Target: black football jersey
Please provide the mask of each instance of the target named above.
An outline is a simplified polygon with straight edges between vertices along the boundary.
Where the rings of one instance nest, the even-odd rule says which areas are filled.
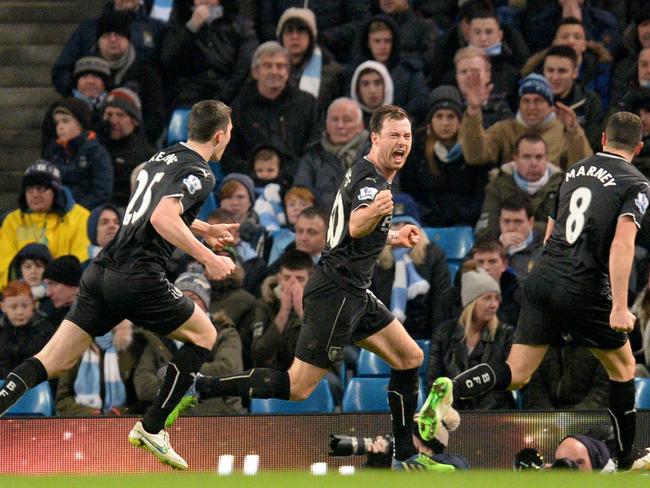
[[[171,257],[174,247],[157,233],[150,222],[151,215],[161,199],[168,197],[179,197],[182,208],[182,219],[189,227],[195,219],[204,201],[214,187],[215,181],[212,171],[201,155],[182,143],[178,143],[155,154],[138,173],[136,186],[129,200],[119,233],[96,259],[97,263],[125,272],[164,272],[168,261]]]
[[[575,289],[609,291],[609,253],[619,217],[629,214],[639,228],[647,208],[650,196],[650,187],[647,180],[638,169],[621,157],[608,153],[600,152],[575,164],[568,169],[560,186],[555,212],[551,216],[555,221],[554,229],[544,249],[544,255],[550,259],[554,273],[560,281]]]
[[[320,262],[326,275],[349,291],[358,293],[369,287],[375,263],[385,244],[392,216],[385,216],[376,226],[371,233],[361,238],[354,239],[350,236],[349,229],[350,216],[353,211],[361,207],[370,205],[379,192],[390,188],[390,183],[377,171],[372,163],[364,158],[356,162],[347,172],[337,194],[330,216],[327,237],[327,245]]]

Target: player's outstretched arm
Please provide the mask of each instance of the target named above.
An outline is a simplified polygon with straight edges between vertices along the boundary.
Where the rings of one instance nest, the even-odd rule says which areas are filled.
[[[190,229],[195,236],[204,238],[210,247],[219,250],[228,245],[235,245],[235,236],[239,229],[239,223],[209,224],[196,218],[192,224],[191,223]]]
[[[609,267],[610,281],[612,293],[612,311],[610,315],[610,326],[615,330],[621,332],[631,332],[634,326],[635,316],[627,309],[628,289],[628,283],[635,251],[635,240],[637,232],[637,227],[632,217],[627,214],[619,218],[614,236],[610,248]]]
[[[182,208],[178,198],[169,197],[161,199],[151,215],[150,222],[158,234],[171,244],[190,255],[205,266],[210,275],[217,279],[223,279],[234,270],[235,266],[230,258],[216,255],[199,241],[185,224],[181,217]]]
[[[382,218],[388,215],[392,215],[393,207],[392,195],[389,189],[378,192],[373,201],[370,205],[364,207],[360,207],[353,211],[350,216],[349,227],[349,233],[352,238],[361,238],[371,233]]]

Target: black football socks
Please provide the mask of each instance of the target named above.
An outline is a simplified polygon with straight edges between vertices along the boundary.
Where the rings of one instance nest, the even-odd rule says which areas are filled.
[[[188,343],[182,346],[173,356],[168,366],[164,380],[152,405],[145,415],[142,422],[144,428],[147,432],[156,434],[163,429],[166,418],[176,406],[193,382],[196,374],[210,354],[210,350],[194,344]]]
[[[618,463],[618,468],[622,470],[628,469],[634,463],[634,451],[633,447],[636,427],[635,390],[634,378],[628,381],[621,382],[609,380],[609,413],[613,428],[615,437]]]
[[[401,462],[407,459],[418,452],[414,445],[412,437],[413,433],[413,419],[417,405],[419,380],[418,373],[419,368],[411,368],[413,369],[401,370],[391,369],[390,379],[388,386],[388,401],[391,414],[391,418],[394,441],[394,457]]]
[[[472,398],[487,393],[493,389],[502,390],[506,390],[511,382],[512,376],[510,368],[508,364],[504,362],[496,362],[492,363],[481,363],[461,373],[452,380],[454,388],[453,393],[454,400],[459,399]]]
[[[267,368],[255,368],[236,374],[223,377],[199,377],[196,387],[201,398],[208,398],[228,396],[238,396],[244,399],[255,398],[265,399],[272,398],[288,400],[290,396],[290,380],[288,372],[274,370]]]
[[[9,408],[20,399],[21,396],[29,389],[47,380],[48,378],[47,372],[41,361],[34,357],[30,357],[18,366],[11,372],[7,375],[5,384],[0,391],[0,416],[4,415]]]

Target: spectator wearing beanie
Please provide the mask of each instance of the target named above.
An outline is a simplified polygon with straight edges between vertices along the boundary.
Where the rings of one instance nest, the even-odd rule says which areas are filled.
[[[466,163],[458,137],[463,108],[463,103],[458,89],[449,85],[441,85],[431,92],[429,99],[429,111],[424,125],[416,131],[413,148],[409,158],[409,162],[402,171],[401,179],[403,190],[411,195],[420,206],[423,225],[438,227],[461,225],[474,226],[479,217],[484,195],[484,190],[488,180],[488,167],[470,166]]]
[[[534,73],[519,81],[519,107],[515,118],[500,121],[491,126],[487,130],[483,128],[481,106],[488,100],[489,92],[480,82],[477,74],[469,84],[467,95],[468,106],[461,122],[459,138],[466,162],[473,165],[487,165],[502,164],[512,161],[518,139],[525,134],[539,135],[547,144],[549,160],[554,164],[564,169],[582,159],[593,154],[591,147],[583,129],[579,125],[574,111],[559,103],[553,108],[554,98],[549,82],[541,75]]]
[[[299,8],[291,7],[284,11],[278,22],[276,32],[278,41],[288,50],[290,61],[290,69],[289,84],[311,94],[318,99],[320,111],[324,112],[332,101],[342,93],[342,76],[343,68],[334,58],[332,54],[317,43],[318,35],[316,20],[313,11],[307,8]]]
[[[101,135],[101,139],[110,156],[114,175],[114,182],[111,203],[121,207],[126,207],[130,194],[130,176],[136,166],[147,160],[155,153],[155,149],[147,142],[144,133],[140,97],[127,87],[120,87],[112,90],[108,95],[102,109],[102,117],[106,130]]]
[[[71,307],[77,296],[79,289],[79,284],[82,273],[82,267],[78,257],[71,255],[65,255],[55,259],[46,268],[43,277],[47,287],[47,295],[50,299],[54,307],[54,312],[48,317],[53,324],[58,327]]]
[[[94,52],[96,47],[98,26],[102,17],[118,11],[118,4],[120,9],[120,15],[124,15],[129,21],[125,33],[134,47],[137,56],[147,63],[158,63],[162,41],[165,29],[164,23],[150,17],[143,2],[106,2],[101,16],[85,20],[80,24],[67,40],[52,69],[52,81],[55,88],[62,96],[68,96],[73,86],[72,81],[75,64],[77,60]]]
[[[50,142],[43,152],[44,157],[58,168],[61,173],[62,183],[70,189],[76,202],[90,210],[99,205],[108,202],[111,197],[113,186],[113,172],[108,151],[98,142],[95,132],[90,130],[91,118],[91,111],[84,102],[75,98],[67,98],[58,102],[53,109],[53,118],[56,125],[57,139]]]
[[[110,82],[110,70],[107,63],[103,58],[95,56],[86,56],[79,59],[75,64],[73,76],[73,85],[72,96],[85,102],[92,112],[91,125],[93,128],[97,126],[101,117],[100,109],[107,95]],[[41,143],[41,147],[45,148],[52,139],[56,138],[56,127],[54,122],[52,113],[58,102],[55,102],[50,106],[45,114],[42,125]]]
[[[461,279],[461,300],[463,309],[459,317],[439,324],[434,330],[431,346],[427,376],[428,389],[435,379],[441,376],[454,377],[460,373],[480,363],[506,360],[512,344],[515,328],[502,322],[496,317],[501,299],[501,289],[496,280],[486,271],[471,261],[465,263]],[[514,408],[514,401],[510,392],[492,391],[484,395],[469,399],[455,399],[453,406],[458,410],[490,410]]]
[[[18,204],[19,208],[9,213],[4,220],[0,229],[0,289],[6,284],[9,265],[18,252],[30,243],[39,243],[46,246],[54,258],[72,253],[81,261],[87,260],[89,243],[86,231],[89,211],[73,201],[68,189],[63,187],[59,170],[48,161],[38,160],[27,168],[22,180]]]
[[[147,405],[153,401],[162,382],[161,372],[165,370],[173,354],[182,343],[145,331],[147,342],[134,374],[135,389],[139,400]],[[222,310],[214,314],[211,319],[219,335],[210,356],[200,369],[200,373],[207,376],[225,376],[243,370],[242,345],[239,335],[232,322]],[[209,313],[211,290],[209,280],[201,273],[184,272],[175,280],[174,285],[205,312]],[[189,411],[189,415],[241,414],[245,412],[239,397],[222,397],[208,399]]]
[[[161,58],[162,66],[172,73],[170,91],[173,95],[172,107],[188,107],[203,99],[216,98],[228,104],[237,96],[249,73],[251,60],[258,43],[253,24],[250,20],[237,14],[237,2],[230,0],[220,2],[222,9],[222,16],[210,15],[210,8],[206,2],[194,1],[194,10],[184,12],[179,8],[164,41]]]

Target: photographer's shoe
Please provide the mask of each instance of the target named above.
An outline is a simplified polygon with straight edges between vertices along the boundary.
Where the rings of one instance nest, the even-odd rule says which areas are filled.
[[[452,380],[446,377],[440,377],[434,381],[429,394],[427,398],[419,412],[418,425],[420,436],[426,441],[432,440],[435,436],[439,427],[447,412],[453,403],[453,387]]]
[[[168,435],[166,431],[162,430],[157,434],[152,434],[144,430],[141,421],[138,421],[131,431],[128,438],[129,442],[136,447],[140,447],[150,452],[159,459],[161,463],[166,464],[174,469],[185,470],[189,467],[185,460],[174,451],[170,444]]]
[[[418,453],[403,461],[392,458],[391,469],[397,471],[425,471],[443,473],[450,473],[455,471],[455,467],[451,465],[439,463],[424,454]]]

